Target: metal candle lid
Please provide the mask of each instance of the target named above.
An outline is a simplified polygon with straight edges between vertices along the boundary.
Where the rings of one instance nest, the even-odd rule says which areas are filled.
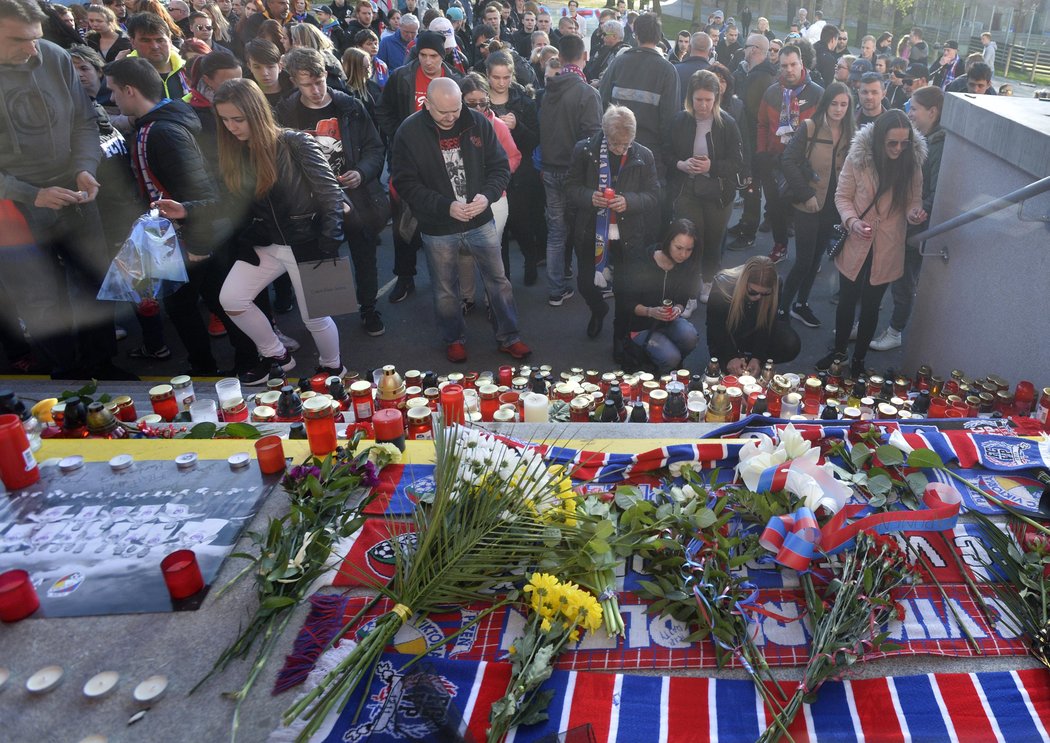
[[[188,452],[179,455],[175,458],[175,462],[179,470],[187,470],[193,468],[198,460],[198,455],[193,452]]]
[[[73,472],[81,468],[84,463],[84,458],[79,455],[72,455],[64,458],[59,461],[59,467],[62,472],[67,473]]]
[[[109,465],[113,471],[122,471],[127,469],[130,467],[134,460],[133,456],[129,454],[120,454],[109,459]]]
[[[242,469],[249,466],[251,459],[249,454],[245,452],[230,455],[227,460],[230,467],[235,470]]]

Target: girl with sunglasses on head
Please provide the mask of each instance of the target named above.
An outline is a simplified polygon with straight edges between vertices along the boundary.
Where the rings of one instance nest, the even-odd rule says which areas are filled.
[[[801,348],[799,336],[789,324],[778,317],[780,285],[774,262],[767,256],[754,256],[741,266],[721,271],[716,277],[707,308],[707,336],[709,356],[717,358],[723,370],[730,374],[758,374],[764,361],[771,358],[776,364],[791,361],[797,357]]]
[[[265,385],[274,364],[286,372],[294,369],[297,363],[264,314],[252,300],[279,276],[288,273],[295,291],[303,322],[314,338],[321,361],[316,371],[327,376],[344,374],[337,327],[330,316],[309,316],[298,263],[335,258],[343,241],[344,194],[321,148],[311,135],[278,127],[266,97],[254,81],[233,78],[220,85],[213,98],[218,134],[218,171],[229,197],[223,200],[223,208],[239,223],[236,238],[240,254],[221,287],[220,300],[232,322],[254,342],[260,357],[257,365],[239,375],[242,385]],[[194,209],[217,209],[218,203],[199,202],[187,204],[162,199],[155,203],[162,215],[170,219],[183,219]]]
[[[834,261],[840,273],[840,292],[837,310],[834,350],[817,363],[818,370],[829,368],[836,359],[844,362],[858,303],[860,312],[856,342],[850,368],[853,377],[864,371],[866,354],[875,332],[881,300],[888,286],[904,274],[906,226],[921,224],[928,216],[922,205],[923,172],[921,168],[927,157],[926,140],[902,111],[890,110],[860,130],[854,139],[839,178],[834,201],[848,233],[845,245]]]

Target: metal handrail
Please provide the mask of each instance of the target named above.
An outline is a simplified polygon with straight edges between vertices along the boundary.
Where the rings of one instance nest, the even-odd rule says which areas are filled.
[[[1010,206],[1050,191],[1050,175],[981,206],[962,213],[936,226],[909,237],[907,243],[913,246],[917,246],[931,239],[982,218],[998,212]]]

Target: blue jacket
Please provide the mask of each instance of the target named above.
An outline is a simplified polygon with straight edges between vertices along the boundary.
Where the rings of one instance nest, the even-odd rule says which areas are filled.
[[[407,45],[402,38],[400,32],[385,37],[380,42],[377,57],[385,63],[391,72],[404,65],[408,50]]]

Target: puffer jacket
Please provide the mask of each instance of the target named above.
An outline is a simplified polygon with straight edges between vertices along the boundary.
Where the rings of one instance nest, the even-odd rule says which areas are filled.
[[[653,153],[635,141],[627,151],[626,161],[621,168],[614,187],[618,195],[624,196],[627,202],[627,210],[615,217],[625,250],[640,249],[657,240],[659,213],[658,184]],[[594,244],[597,208],[592,205],[592,194],[597,190],[600,150],[603,134],[599,132],[588,139],[579,142],[575,147],[566,183],[569,208],[576,214],[573,223],[574,239],[578,245]]]
[[[874,251],[869,283],[874,286],[889,283],[903,275],[907,221],[907,212],[922,205],[923,181],[922,166],[927,158],[927,144],[925,138],[912,126],[912,136],[915,159],[914,173],[910,182],[907,200],[903,209],[892,208],[892,191],[885,192],[864,217],[864,221],[874,226],[872,239],[868,240],[851,232],[835,261],[838,270],[851,281],[855,281],[870,251]],[[859,218],[872,202],[878,189],[873,153],[873,123],[863,127],[855,136],[840,176],[835,197],[835,202],[844,225],[854,218]]]

